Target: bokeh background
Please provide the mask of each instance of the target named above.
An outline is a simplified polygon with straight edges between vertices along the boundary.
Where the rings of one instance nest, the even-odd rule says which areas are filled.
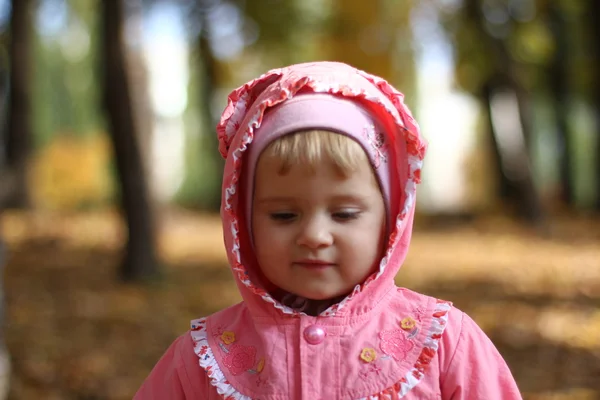
[[[222,162],[216,148],[215,125],[230,90],[271,68],[314,60],[340,60],[386,78],[403,92],[430,144],[419,194],[418,212],[411,252],[397,279],[399,285],[455,302],[482,326],[507,360],[526,399],[600,399],[600,1],[591,0],[0,0],[0,265],[2,269],[2,328],[0,336],[0,399],[130,399],[168,345],[188,328],[188,321],[232,304],[240,299],[227,266],[218,211]]]

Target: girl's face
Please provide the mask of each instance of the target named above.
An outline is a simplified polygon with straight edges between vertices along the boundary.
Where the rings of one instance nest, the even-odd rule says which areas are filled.
[[[365,160],[358,169],[344,176],[326,159],[316,165],[316,174],[307,166],[294,166],[285,174],[280,173],[281,160],[265,155],[259,159],[256,171],[252,221],[252,228],[257,260],[263,273],[271,283],[288,292],[313,300],[324,300],[347,294],[358,284],[362,283],[376,268],[382,256],[385,230],[385,205],[371,167]]]

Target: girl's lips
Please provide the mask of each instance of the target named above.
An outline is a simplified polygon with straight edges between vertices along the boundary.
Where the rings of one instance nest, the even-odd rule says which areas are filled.
[[[300,260],[293,262],[294,265],[310,269],[324,269],[326,268],[335,266],[335,264],[333,263],[321,260]]]

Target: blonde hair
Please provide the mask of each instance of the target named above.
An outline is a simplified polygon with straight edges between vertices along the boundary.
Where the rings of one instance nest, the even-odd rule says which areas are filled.
[[[263,155],[281,160],[280,173],[285,174],[295,165],[306,165],[316,173],[317,164],[325,160],[332,163],[344,177],[357,169],[362,162],[370,163],[361,145],[346,135],[324,130],[310,130],[308,131],[301,131],[286,135],[276,140],[265,149]]]

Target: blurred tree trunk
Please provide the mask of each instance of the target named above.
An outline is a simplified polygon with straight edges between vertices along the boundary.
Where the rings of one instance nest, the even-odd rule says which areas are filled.
[[[32,79],[30,74],[32,38],[32,8],[33,4],[32,0],[11,0],[12,12],[10,24],[10,77],[8,122],[6,152],[6,161],[9,168],[14,172],[14,184],[10,195],[5,199],[7,208],[27,208],[30,204],[29,192],[27,187],[28,177],[28,159],[31,143],[31,107],[30,96],[31,92],[30,83]]]
[[[1,236],[2,228],[0,224],[0,400],[4,400],[8,396],[10,377],[10,363],[9,354],[5,344],[4,333],[4,327],[6,324],[4,310],[4,284],[3,280],[6,261],[7,257],[2,235]],[[13,193],[14,179],[13,175],[5,166],[4,160],[0,156],[0,217],[5,207],[6,200],[11,193]],[[0,132],[4,133],[5,119],[8,89],[8,71],[5,70],[4,65],[0,65]],[[5,147],[7,136],[0,134],[0,154]]]
[[[209,0],[200,0],[199,4],[200,8],[201,24],[202,28],[198,38],[198,48],[200,55],[199,60],[201,64],[199,67],[202,72],[202,86],[201,97],[202,111],[204,124],[203,135],[208,135],[207,140],[203,142],[208,144],[211,148],[209,152],[205,152],[206,155],[212,158],[211,162],[215,163],[219,175],[214,178],[216,183],[212,191],[204,196],[205,200],[205,207],[208,211],[219,212],[221,204],[221,195],[222,173],[224,166],[224,161],[218,150],[218,138],[216,132],[216,126],[219,120],[213,115],[212,106],[218,79],[217,74],[218,63],[213,53],[209,40],[209,10],[215,1]]]
[[[1,234],[0,236],[0,400],[6,399],[8,395],[10,383],[10,360],[8,350],[5,343],[4,328],[6,324],[5,318],[4,289],[4,281],[3,283],[4,269],[6,264],[7,252]],[[0,216],[2,213],[2,200],[0,197]]]
[[[488,126],[492,144],[497,158],[497,175],[499,179],[500,195],[507,204],[517,209],[519,216],[532,223],[540,223],[543,217],[542,208],[531,171],[528,147],[531,136],[531,117],[528,94],[520,85],[515,72],[515,66],[505,45],[501,39],[492,36],[486,29],[481,4],[478,0],[467,0],[465,6],[465,11],[467,16],[473,23],[477,30],[479,40],[484,40],[488,46],[494,70],[491,76],[483,86],[479,97],[485,105],[488,113]],[[503,95],[508,95],[510,99],[505,101],[516,102],[516,109],[511,116],[517,119],[500,124],[502,117],[494,118],[494,114],[500,106],[500,100],[494,101]],[[518,126],[511,126],[511,122],[516,122]],[[510,143],[509,147],[501,142]]]
[[[132,109],[132,94],[126,71],[126,60],[123,41],[124,19],[124,0],[100,1],[102,12],[103,57],[104,65],[104,106],[106,111],[110,135],[113,145],[117,170],[119,175],[121,202],[128,231],[128,237],[124,261],[120,271],[122,278],[126,280],[141,280],[158,275],[159,267],[156,251],[155,227],[150,205],[149,196],[138,139],[138,134]]]
[[[600,38],[600,3],[596,0],[591,0],[588,13],[590,22],[589,37],[592,38],[591,43],[596,47],[592,50],[594,63],[593,63],[595,74],[595,83],[592,96],[593,100],[593,106],[595,111],[596,133],[596,202],[595,207],[598,212],[600,212],[600,40],[597,38]]]
[[[549,21],[550,29],[553,35],[556,46],[553,58],[550,65],[549,76],[549,86],[551,89],[551,100],[553,103],[553,110],[556,120],[559,148],[559,157],[558,161],[559,167],[561,186],[561,201],[568,206],[573,206],[575,201],[573,174],[571,173],[572,159],[572,146],[570,139],[568,124],[569,95],[568,68],[568,40],[564,13],[557,2],[549,2],[548,7]]]
[[[486,107],[488,119],[488,129],[494,151],[495,164],[498,172],[500,188],[500,195],[504,202],[517,212],[519,216],[530,222],[537,223],[541,221],[541,207],[532,177],[529,159],[525,142],[524,128],[521,121],[518,95],[512,85],[491,79],[485,86],[482,99]]]
[[[4,269],[6,264],[7,252],[1,235],[0,237],[0,400],[6,399],[9,391],[10,383],[10,360],[8,350],[5,343],[4,328],[6,324],[5,320],[4,287],[3,277],[4,275]],[[0,216],[2,213],[1,202],[0,204]]]

